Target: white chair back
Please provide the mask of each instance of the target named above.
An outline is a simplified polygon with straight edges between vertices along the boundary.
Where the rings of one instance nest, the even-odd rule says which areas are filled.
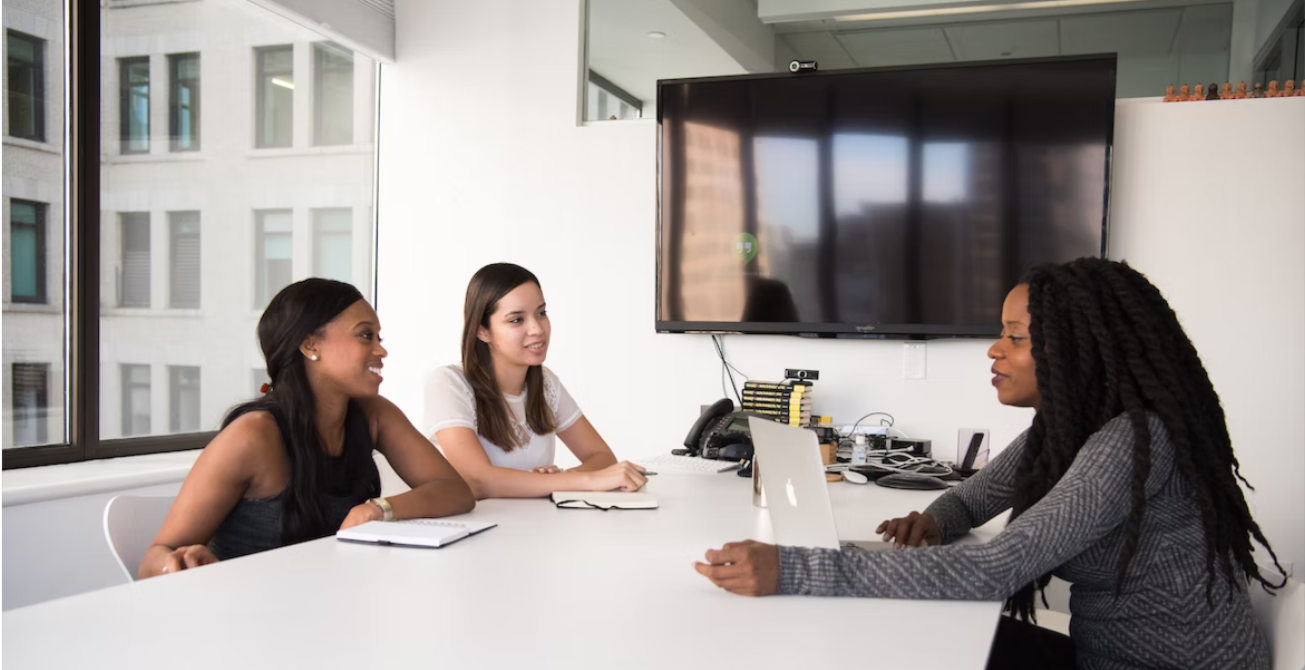
[[[1272,656],[1272,667],[1276,670],[1305,670],[1305,584],[1289,579],[1285,587],[1270,595],[1254,581],[1250,586],[1250,595],[1253,609],[1260,628],[1267,639]],[[1272,581],[1278,577],[1275,573],[1270,572],[1265,575]]]
[[[137,496],[123,495],[112,498],[106,506],[103,519],[105,536],[114,557],[130,582],[137,578],[140,562],[163,523],[175,497],[171,496]]]

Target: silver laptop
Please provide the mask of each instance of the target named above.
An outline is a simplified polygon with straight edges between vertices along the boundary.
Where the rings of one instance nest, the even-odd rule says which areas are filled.
[[[881,541],[840,541],[838,535],[817,437],[813,430],[754,419],[750,424],[753,442],[776,542],[781,545],[839,549],[849,545],[872,551],[890,549],[892,545]]]

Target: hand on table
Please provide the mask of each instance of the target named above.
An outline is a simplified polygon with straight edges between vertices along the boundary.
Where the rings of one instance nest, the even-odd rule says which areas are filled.
[[[556,474],[563,471],[556,465],[545,465],[533,469],[532,472],[540,474]]]
[[[911,547],[922,547],[928,545],[939,545],[942,540],[940,532],[932,515],[912,511],[908,516],[886,520],[876,529],[876,533],[882,533],[883,542],[894,541],[894,548]]]
[[[206,545],[197,544],[180,547],[167,554],[160,574],[178,572],[184,570],[220,562]]]
[[[381,520],[384,518],[384,514],[378,505],[368,502],[364,502],[352,508],[338,529],[341,530],[360,525],[367,522]]]
[[[743,542],[726,544],[719,550],[708,550],[705,555],[706,563],[697,562],[693,565],[696,571],[709,579],[717,586],[738,595],[755,596],[773,595],[778,592],[779,574],[779,552],[777,546],[749,540]]]
[[[620,490],[625,491],[639,491],[647,482],[647,478],[644,474],[645,470],[642,466],[626,461],[622,461],[609,467],[589,473],[589,490],[602,491]]]

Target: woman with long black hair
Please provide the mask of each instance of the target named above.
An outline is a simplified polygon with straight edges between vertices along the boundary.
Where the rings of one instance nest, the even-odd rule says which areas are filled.
[[[375,520],[438,517],[468,512],[476,505],[470,489],[448,462],[426,441],[396,406],[379,395],[385,350],[381,345],[379,318],[353,285],[314,277],[289,285],[275,296],[258,322],[258,337],[272,383],[264,396],[231,409],[219,434],[205,448],[190,471],[162,527],[138,568],[141,578],[174,572],[333,534],[336,530]],[[382,453],[411,490],[387,499],[380,497],[380,480],[372,450]]]
[[[1269,668],[1269,651],[1249,606],[1248,587],[1280,587],[1261,572],[1252,553],[1253,539],[1282,573],[1269,543],[1250,513],[1219,399],[1196,352],[1163,296],[1145,277],[1125,264],[1097,259],[1037,267],[1006,297],[1001,338],[989,351],[998,398],[1003,404],[1036,409],[1031,427],[979,473],[941,496],[923,512],[883,522],[878,532],[910,550],[873,553],[741,543],[710,551],[696,569],[722,588],[745,595],[791,594],[929,599],[1003,600],[1015,618],[1002,618],[989,660],[989,668]],[[1030,626],[1035,596],[1054,574],[1072,583],[1070,638]],[[986,544],[958,545],[951,542],[1009,508],[1012,516],[1004,531]]]

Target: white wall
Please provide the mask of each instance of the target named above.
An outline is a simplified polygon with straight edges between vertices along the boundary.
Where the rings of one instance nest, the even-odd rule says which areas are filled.
[[[1305,98],[1170,105],[1125,100],[1117,106],[1110,256],[1128,261],[1160,287],[1191,337],[1221,398],[1242,473],[1258,491],[1249,496],[1257,518],[1280,557],[1305,569],[1305,534],[1300,517],[1305,508],[1305,449],[1305,223],[1301,187],[1305,182]],[[1192,138],[1218,138],[1202,143],[1199,158],[1192,155]]]
[[[380,169],[379,308],[391,354],[385,391],[420,425],[423,375],[433,366],[457,361],[463,291],[472,272],[489,261],[517,261],[540,275],[555,326],[549,365],[561,376],[593,422],[623,458],[651,455],[679,446],[700,405],[723,396],[715,354],[706,336],[654,334],[655,128],[650,121],[604,123],[582,128],[574,125],[580,10],[575,0],[464,3],[399,1],[396,63],[383,70]],[[1281,202],[1298,200],[1305,140],[1281,127],[1305,115],[1266,105],[1300,101],[1261,101],[1182,107],[1151,105],[1142,131],[1122,107],[1116,161],[1115,248],[1145,270],[1155,268],[1158,284],[1176,299],[1223,395],[1246,475],[1261,488],[1255,505],[1283,558],[1299,563],[1305,555],[1300,525],[1289,521],[1302,510],[1300,455],[1278,445],[1301,442],[1302,285],[1299,255],[1293,266],[1250,261],[1260,253],[1301,254],[1299,209],[1283,209]],[[847,422],[873,409],[892,412],[903,430],[953,451],[958,427],[990,427],[994,444],[1003,445],[1027,425],[1031,414],[998,405],[988,385],[987,342],[931,342],[927,381],[901,379],[901,342],[807,340],[781,337],[727,337],[731,359],[742,370],[761,379],[777,378],[785,367],[819,368],[815,410]],[[1215,277],[1239,295],[1230,312],[1196,301]],[[1201,129],[1173,130],[1166,116],[1212,115]],[[1278,247],[1248,227],[1265,226],[1297,241]],[[1233,320],[1250,308],[1273,320],[1272,329]],[[1238,376],[1251,352],[1272,352],[1272,357]],[[1278,273],[1272,286],[1248,281],[1249,273]],[[1214,273],[1234,249],[1240,265],[1230,272]],[[1242,384],[1266,365],[1284,372]],[[510,25],[499,32],[476,31],[482,25]],[[1239,235],[1214,237],[1235,223]],[[1273,299],[1295,289],[1295,302]],[[516,113],[530,99],[530,113]]]

